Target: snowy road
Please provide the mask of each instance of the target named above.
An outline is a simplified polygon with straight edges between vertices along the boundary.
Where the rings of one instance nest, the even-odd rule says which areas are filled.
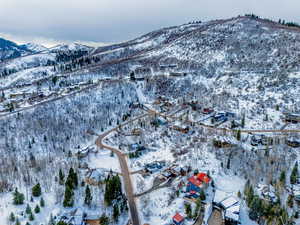
[[[126,154],[122,153],[119,149],[109,146],[103,143],[104,139],[110,134],[120,128],[128,124],[145,117],[148,116],[148,112],[147,114],[143,114],[133,119],[126,122],[121,125],[110,130],[98,136],[97,140],[96,141],[96,145],[100,148],[108,149],[116,154],[119,160],[121,170],[123,179],[123,182],[130,211],[131,217],[132,225],[140,225],[140,221],[136,204],[134,194],[132,182],[129,168],[127,163]]]

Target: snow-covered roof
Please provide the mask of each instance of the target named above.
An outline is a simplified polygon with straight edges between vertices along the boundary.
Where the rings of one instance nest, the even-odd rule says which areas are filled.
[[[296,137],[290,137],[286,139],[287,141],[294,142],[300,142],[300,139]]]
[[[214,197],[213,202],[218,203],[220,203],[221,202],[231,194],[228,193],[217,189],[215,192],[215,196]]]
[[[297,185],[292,185],[292,189],[295,191],[300,191],[300,185],[299,184]]]
[[[230,197],[229,196],[227,204],[231,204],[233,203],[235,204],[231,206],[225,210],[225,218],[228,218],[235,221],[239,221],[240,205],[240,203],[238,202],[234,203],[234,202],[234,198],[236,200],[234,197]],[[228,199],[224,200],[225,201]]]
[[[226,209],[238,203],[238,201],[235,197],[231,196],[227,198],[220,203],[225,209]]]
[[[227,210],[226,208],[226,211],[230,211],[230,212],[239,214],[240,210],[240,203],[238,202],[237,204],[233,205],[233,206],[228,208]]]
[[[220,136],[216,136],[216,138],[215,139],[222,142],[232,143],[232,144],[236,143],[236,140],[232,137]]]
[[[184,219],[184,217],[178,213],[177,213],[173,216],[173,220],[178,223],[178,222],[182,222]]]
[[[296,196],[300,195],[300,185],[292,185],[293,194]]]
[[[226,210],[225,213],[225,218],[228,218],[235,221],[239,221],[239,214],[234,213],[228,210]]]

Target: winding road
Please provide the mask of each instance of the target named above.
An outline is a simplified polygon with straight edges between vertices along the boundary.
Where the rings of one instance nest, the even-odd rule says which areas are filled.
[[[145,113],[130,120],[99,135],[95,143],[99,148],[105,149],[109,150],[113,152],[117,155],[120,165],[122,175],[123,179],[123,183],[126,195],[128,202],[130,212],[132,225],[140,225],[140,221],[135,199],[138,195],[135,194],[131,178],[131,173],[127,161],[127,155],[120,150],[116,148],[105,144],[104,141],[110,134],[127,125],[133,122],[146,117],[150,115],[159,115],[165,118],[174,119],[179,119],[179,117],[173,116],[173,114],[169,115],[158,112],[147,107],[145,107]],[[280,132],[282,133],[299,132],[300,130],[241,130],[242,133],[251,133],[270,132],[275,133]],[[237,132],[234,130],[223,128],[219,128],[211,126],[206,125],[201,123],[196,123],[196,124],[209,129],[219,130],[233,132]],[[195,122],[190,121],[186,121],[186,122],[195,124]]]
[[[131,174],[127,163],[127,156],[120,150],[111,146],[107,145],[103,143],[107,136],[118,129],[128,124],[145,117],[149,115],[149,113],[147,113],[139,116],[120,125],[119,126],[107,131],[104,133],[98,136],[96,140],[96,145],[100,148],[107,149],[115,153],[117,156],[120,164],[123,181],[124,186],[126,195],[128,202],[131,218],[132,225],[140,225],[140,221],[136,204],[134,191],[130,174]]]

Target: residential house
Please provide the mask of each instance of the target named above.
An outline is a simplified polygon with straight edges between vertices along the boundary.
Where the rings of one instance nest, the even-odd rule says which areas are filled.
[[[100,168],[96,169],[88,169],[88,172],[87,170],[86,175],[85,182],[91,185],[96,186],[104,183],[107,176],[108,176],[109,172],[107,170]]]
[[[278,200],[276,195],[275,192],[275,188],[271,185],[258,184],[257,189],[258,193],[260,196],[262,198],[268,201],[275,202]]]
[[[131,152],[142,151],[146,149],[145,147],[137,143],[133,144],[132,143],[129,147],[129,151]]]
[[[234,118],[235,116],[235,114],[230,112],[220,112],[216,113],[212,118],[212,120],[215,124],[215,122],[225,122],[229,120]]]
[[[228,193],[217,189],[215,192],[215,195],[213,201],[213,207],[222,210],[222,214],[224,215],[225,223],[227,225],[236,225],[240,223],[240,201],[236,197],[232,196],[232,193]]]
[[[189,131],[189,127],[187,127],[183,128],[175,125],[171,128],[182,133],[187,134]]]
[[[184,72],[169,72],[169,75],[173,77],[187,76],[186,75],[188,74]]]
[[[186,188],[186,192],[194,191],[199,192],[203,189],[207,188],[211,180],[211,178],[205,173],[199,173],[195,175],[194,175],[188,179],[187,187]]]
[[[163,161],[159,162],[155,162],[146,164],[145,167],[146,172],[150,172],[151,173],[156,172],[160,170],[165,166],[165,162]]]
[[[251,145],[254,146],[258,146],[261,142],[261,137],[258,135],[255,135],[251,136]]]
[[[173,175],[169,170],[165,170],[162,174],[163,177],[167,179],[168,179],[172,177],[173,177]]]
[[[177,212],[173,217],[173,224],[178,225],[180,225],[184,224],[184,217],[182,215]]]
[[[291,147],[296,148],[300,147],[300,140],[299,140],[295,138],[288,138],[288,140],[287,138],[285,142],[286,144],[287,145]]]
[[[138,128],[134,128],[131,132],[132,135],[135,136],[140,136],[142,134],[142,130]]]
[[[88,147],[83,149],[78,150],[78,152],[76,154],[79,159],[86,157],[89,153],[89,152],[93,150],[93,148],[92,147]]]
[[[236,225],[240,223],[240,204],[236,204],[238,205],[235,205],[225,210],[225,216],[224,214],[225,220],[225,224]]]
[[[300,122],[300,114],[295,114],[287,113],[283,119],[285,122],[293,123],[297,123]]]
[[[293,198],[294,196],[295,201],[300,202],[300,185],[299,184],[297,185],[293,185],[292,188]]]
[[[188,168],[186,167],[175,166],[177,165],[173,166],[170,168],[171,172],[172,173],[176,176],[186,176],[187,172],[188,172]]]
[[[225,224],[232,225],[236,225],[240,223],[240,203],[238,199],[232,196],[229,197],[224,199],[219,205],[221,206],[225,213],[224,215],[225,219]]]
[[[157,127],[162,125],[166,125],[168,123],[166,119],[160,118],[155,118],[151,123],[152,125]]]
[[[229,148],[234,146],[235,144],[233,139],[228,137],[217,137],[213,139],[213,145],[218,148]]]
[[[210,114],[214,112],[215,111],[211,108],[203,108],[202,111],[203,114]]]

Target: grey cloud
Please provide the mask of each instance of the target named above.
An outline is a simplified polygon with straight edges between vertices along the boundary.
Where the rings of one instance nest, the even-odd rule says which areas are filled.
[[[288,21],[294,21],[300,23],[299,13],[300,9],[300,2],[297,0],[253,0],[249,1],[237,0],[212,0],[208,1],[200,0],[62,0],[28,0],[24,1],[16,0],[0,0],[0,32],[18,36],[31,37],[33,36],[58,40],[68,40],[72,41],[79,40],[83,41],[112,42],[127,40],[150,31],[163,27],[185,23],[194,20],[206,20],[231,17],[251,12],[269,18],[276,19],[283,18]]]

